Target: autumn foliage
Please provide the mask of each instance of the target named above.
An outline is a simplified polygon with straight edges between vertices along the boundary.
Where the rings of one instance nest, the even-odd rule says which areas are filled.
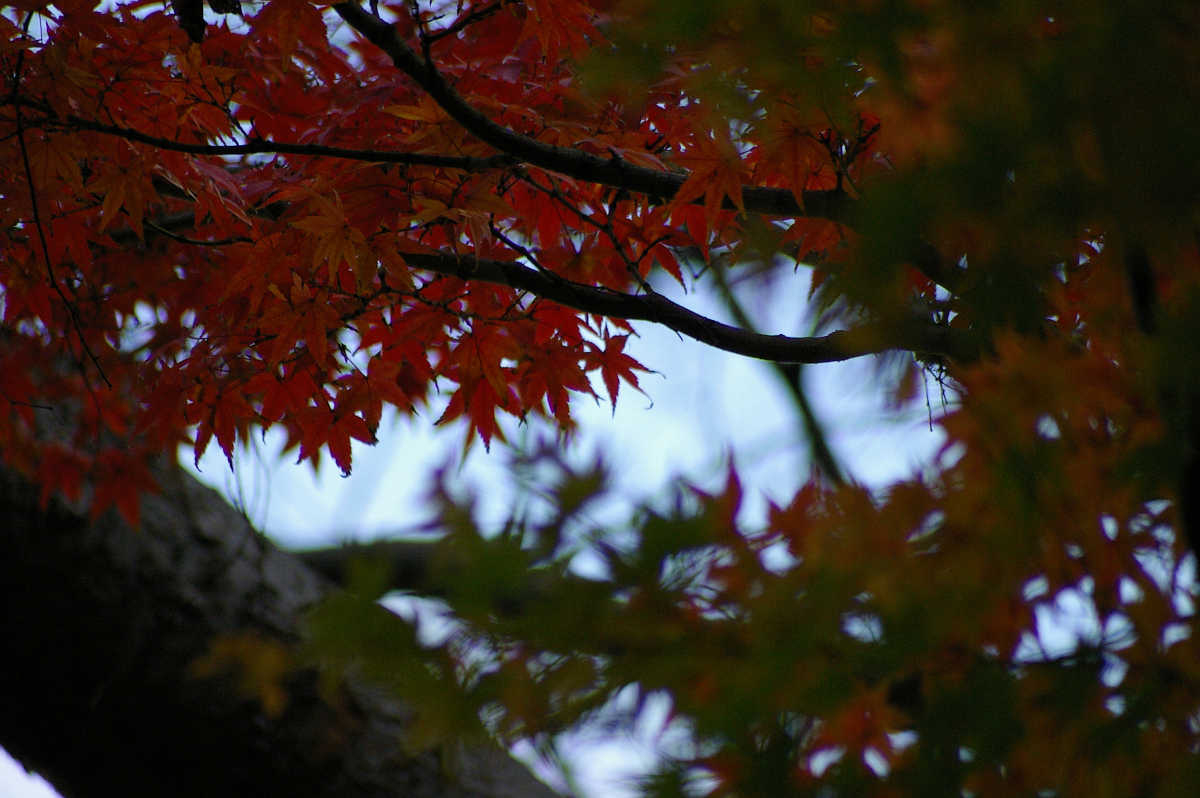
[[[660,795],[1195,795],[1200,786],[1200,651],[1191,629],[1200,525],[1200,269],[1200,15],[1192,2],[1012,4],[502,0],[320,4],[283,0],[211,7],[200,24],[197,3],[21,3],[0,14],[0,399],[0,454],[54,496],[89,496],[94,514],[114,508],[135,524],[150,457],[217,445],[226,455],[259,430],[281,426],[297,456],[351,470],[351,441],[372,442],[386,407],[408,412],[448,396],[439,423],[462,417],[485,447],[503,439],[508,419],[541,418],[569,433],[573,396],[626,396],[645,368],[624,351],[635,321],[663,324],[706,345],[789,367],[866,356],[891,357],[887,389],[906,402],[923,380],[943,384],[946,448],[922,475],[874,494],[825,464],[760,526],[746,523],[736,468],[715,496],[682,487],[673,510],[638,510],[616,538],[581,530],[580,509],[606,493],[604,470],[574,471],[550,455],[549,505],[492,536],[477,529],[463,498],[437,491],[447,538],[433,585],[463,622],[456,638],[429,652],[393,617],[394,648],[355,637],[378,633],[372,601],[387,583],[365,584],[314,614],[310,657],[327,668],[353,662],[415,703],[424,740],[480,724],[507,739],[547,736],[597,712],[621,689],[665,694],[692,741],[645,786]],[[821,336],[793,338],[701,317],[654,291],[663,278],[696,290],[789,277],[810,270]],[[1095,622],[1067,652],[1039,648],[1038,614],[1066,594],[1088,606]],[[604,559],[607,579],[582,579],[568,564],[583,546]]]

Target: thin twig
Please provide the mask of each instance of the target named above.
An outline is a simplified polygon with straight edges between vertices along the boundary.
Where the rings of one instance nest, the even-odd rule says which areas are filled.
[[[95,367],[106,387],[113,387],[97,357],[84,337],[82,326],[74,306],[63,290],[54,272],[39,208],[37,193],[25,138],[25,129],[20,104],[14,104],[17,137],[27,184],[29,191],[34,225],[37,232],[48,278],[54,290],[65,306],[82,349]],[[23,48],[18,54],[13,76],[13,88],[10,99],[16,97],[20,83],[25,52]],[[29,13],[26,18],[25,26],[26,30],[33,15]]]
[[[67,130],[87,130],[144,144],[160,149],[196,155],[216,156],[271,154],[327,157],[346,160],[459,169],[470,172],[478,172],[510,167],[519,163],[516,158],[503,154],[484,157],[456,156],[341,147],[273,141],[257,137],[241,144],[223,144],[191,143],[150,135],[134,129],[73,116],[58,117],[42,105],[17,96],[15,91],[7,102],[16,108],[29,107],[47,114],[46,118],[38,121],[45,127],[55,127]]]

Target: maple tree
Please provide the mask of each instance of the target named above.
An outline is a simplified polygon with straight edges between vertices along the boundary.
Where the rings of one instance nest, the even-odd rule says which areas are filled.
[[[436,490],[444,539],[409,587],[445,598],[463,625],[442,648],[422,649],[401,619],[380,620],[373,603],[391,583],[368,569],[311,615],[303,662],[364,671],[415,707],[414,738],[432,743],[482,727],[506,740],[544,737],[595,714],[621,689],[665,693],[694,741],[646,784],[656,794],[1193,794],[1200,785],[1200,664],[1191,623],[1200,522],[1200,375],[1189,349],[1200,333],[1200,158],[1200,14],[1191,2],[1012,4],[548,0],[312,4],[280,1],[262,4],[126,3],[20,3],[1,16],[0,195],[3,306],[0,447],[5,465],[37,484],[42,504],[85,499],[94,520],[113,510],[135,527],[159,457],[215,444],[227,455],[259,430],[280,426],[300,458],[351,470],[351,441],[372,442],[386,406],[408,413],[446,395],[440,422],[466,417],[470,441],[503,441],[506,416],[572,430],[571,397],[626,394],[646,367],[624,351],[635,321],[662,324],[705,345],[773,363],[789,380],[820,468],[759,527],[746,523],[737,468],[717,494],[682,488],[673,511],[641,507],[617,538],[584,529],[580,509],[606,493],[604,469],[574,470],[545,452],[534,460],[554,473],[542,513],[514,518],[498,536],[477,529],[468,500]],[[874,493],[844,477],[795,381],[798,366],[874,355],[902,365],[884,387],[906,402],[927,378],[947,385],[946,448],[924,474]],[[828,333],[805,338],[756,331],[737,281],[786,279],[810,271],[813,311]],[[1039,650],[1038,612],[1065,594],[1083,597],[1099,630],[1064,653]],[[723,294],[737,326],[700,316],[653,289],[661,277]],[[267,711],[282,711],[278,667],[249,680]],[[583,546],[604,559],[607,579],[582,579],[568,565]],[[262,650],[227,641],[211,657],[264,663]],[[44,415],[69,408],[70,432],[48,435]]]

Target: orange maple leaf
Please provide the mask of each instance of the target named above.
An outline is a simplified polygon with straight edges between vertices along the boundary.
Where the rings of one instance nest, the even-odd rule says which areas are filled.
[[[709,230],[714,229],[718,214],[724,209],[726,199],[741,213],[746,213],[742,194],[743,162],[729,136],[707,134],[698,136],[685,152],[676,157],[677,162],[690,169],[688,176],[666,208],[668,212],[701,198],[705,209],[705,219]]]

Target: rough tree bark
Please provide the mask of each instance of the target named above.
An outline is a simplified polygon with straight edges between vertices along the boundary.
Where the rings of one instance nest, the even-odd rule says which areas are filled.
[[[111,511],[90,521],[84,501],[75,506],[56,499],[41,509],[38,488],[0,463],[0,526],[4,531],[4,557],[0,559],[0,632],[5,650],[0,657],[0,743],[20,761],[45,776],[67,798],[106,796],[332,796],[359,798],[445,796],[550,798],[554,794],[499,748],[411,754],[402,746],[408,715],[400,704],[362,685],[349,687],[336,708],[319,698],[313,675],[294,677],[285,713],[273,720],[225,680],[190,677],[189,666],[206,651],[213,636],[248,631],[285,642],[298,640],[300,614],[329,587],[324,578],[256,533],[224,499],[175,466],[162,465],[155,473],[163,492],[143,498],[141,529],[133,530]]]

